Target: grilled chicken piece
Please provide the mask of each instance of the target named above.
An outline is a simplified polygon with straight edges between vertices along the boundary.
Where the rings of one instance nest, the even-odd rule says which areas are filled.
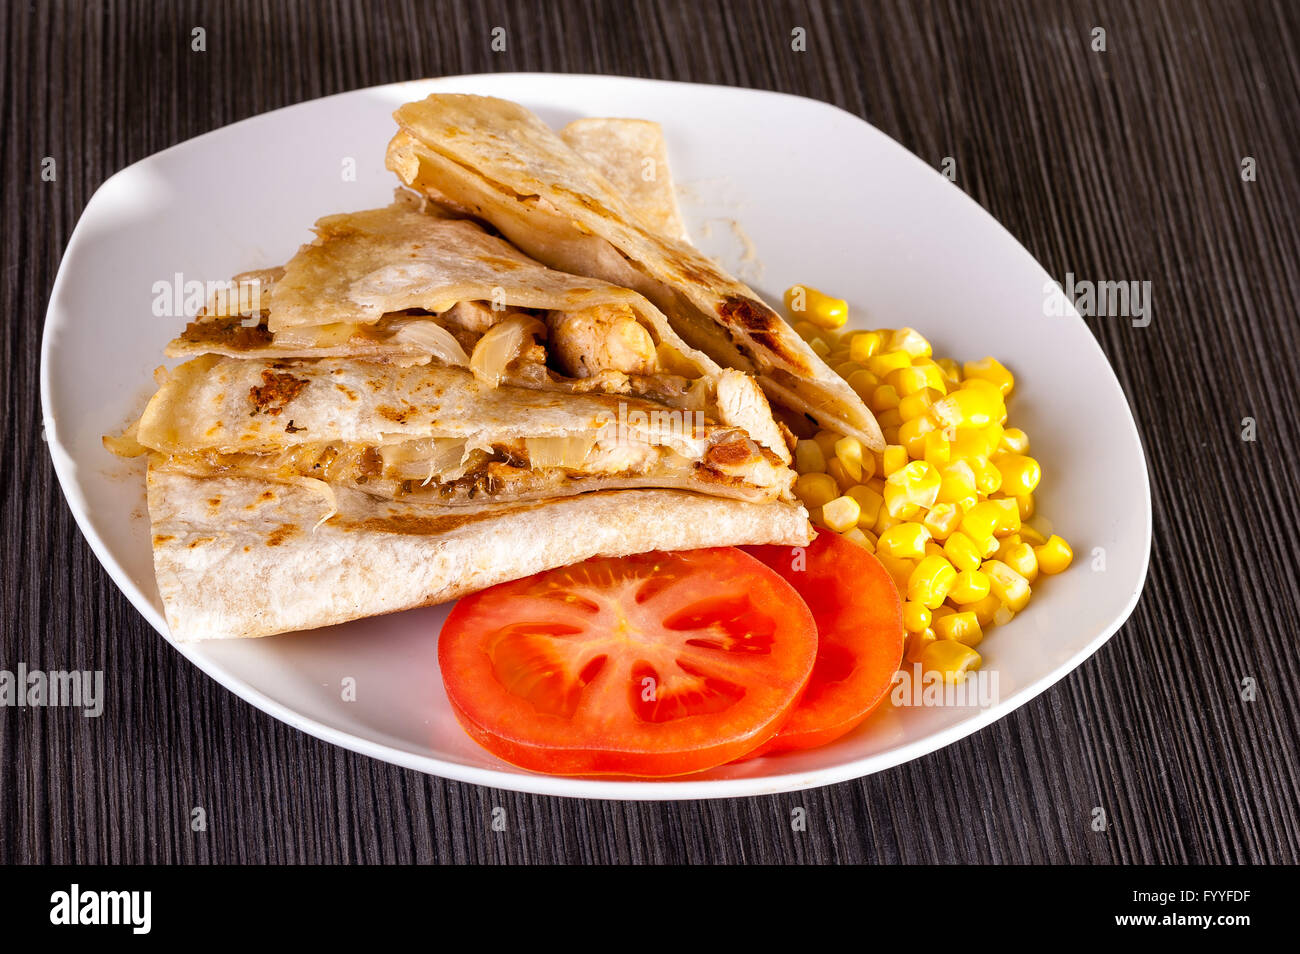
[[[615,371],[627,374],[653,374],[656,370],[656,349],[653,339],[627,306],[598,306],[575,312],[551,312],[548,317],[554,354],[564,371],[574,378],[587,378],[603,371]]]

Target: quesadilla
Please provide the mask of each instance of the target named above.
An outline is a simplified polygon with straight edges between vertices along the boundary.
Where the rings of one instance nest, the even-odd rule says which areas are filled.
[[[688,238],[677,202],[669,167],[666,145],[659,124],[648,120],[613,118],[582,118],[571,122],[559,130],[559,137],[597,171],[622,195],[644,225],[652,231],[686,243]]]
[[[169,627],[178,640],[266,636],[439,603],[503,582],[596,556],[619,556],[648,551],[766,543],[807,544],[810,528],[802,508],[748,503],[672,490],[607,490],[553,501],[470,508],[445,508],[377,498],[345,487],[337,490],[337,512],[319,526],[320,497],[304,486],[240,477],[197,478],[151,464],[148,473],[148,496],[157,581]]]
[[[636,291],[545,267],[470,221],[440,215],[407,192],[389,207],[326,217],[316,224],[317,237],[282,268],[256,273],[259,295],[222,295],[165,350],[171,358],[210,353],[246,358],[354,358],[403,366],[433,363],[469,368],[480,381],[575,393],[599,392],[647,398],[685,410],[700,410],[724,424],[738,426],[784,461],[789,461],[788,437],[778,428],[759,386],[740,370],[722,368],[679,338],[660,311]]]
[[[657,232],[643,222],[613,185],[530,111],[514,103],[490,97],[436,93],[422,101],[401,106],[395,113],[400,129],[389,145],[387,164],[405,184],[453,212],[487,221],[524,252],[549,266],[578,274],[595,276],[638,291],[661,309],[681,338],[722,365],[754,373],[773,403],[811,417],[824,427],[856,438],[877,451],[884,443],[873,415],[859,398],[758,295],[691,246]]]
[[[340,359],[286,360],[234,359],[210,355],[187,362],[168,374],[135,427],[133,438],[142,453],[153,453],[157,468],[198,477],[238,476],[301,484],[331,502],[331,493],[342,486],[384,499],[420,502],[450,507],[557,498],[611,488],[672,488],[758,502],[792,501],[793,472],[776,455],[752,441],[743,430],[708,419],[702,412],[679,411],[653,402],[603,394],[547,394],[507,385],[489,387],[465,369],[433,365],[398,368]]]

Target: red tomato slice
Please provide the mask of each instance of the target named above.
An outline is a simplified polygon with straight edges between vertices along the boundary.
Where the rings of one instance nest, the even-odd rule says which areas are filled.
[[[812,671],[817,649],[816,624],[799,595],[775,572],[733,547],[593,560],[495,586],[459,601],[439,635],[439,660],[448,696],[463,727],[481,746],[514,765],[549,774],[666,777],[698,771],[729,762],[771,738],[794,707]]]
[[[753,546],[743,548],[791,583],[810,608],[818,625],[819,645],[815,667],[801,701],[775,738],[748,756],[819,746],[834,740],[858,725],[886,695],[903,656],[904,632],[900,599],[890,575],[872,554],[832,532],[822,530],[809,547]]]

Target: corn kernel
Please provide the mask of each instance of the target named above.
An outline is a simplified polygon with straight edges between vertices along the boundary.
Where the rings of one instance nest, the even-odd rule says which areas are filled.
[[[845,539],[870,552],[874,552],[875,546],[873,539],[868,533],[855,526],[840,534]]]
[[[836,374],[843,378],[847,381],[853,374],[862,369],[860,365],[848,359],[844,356],[836,352],[832,352],[828,360]]]
[[[1030,584],[1034,583],[1039,573],[1039,568],[1036,553],[1031,545],[1023,542],[1017,542],[1008,548],[998,558],[1020,574]]]
[[[1008,495],[1017,496],[1033,493],[1041,478],[1041,469],[1039,463],[1033,458],[1017,454],[1003,454],[998,456],[991,462],[1001,474],[1000,489]]]
[[[933,609],[932,614],[932,626],[934,621],[940,620],[957,612],[953,607],[945,603]]]
[[[793,285],[784,293],[784,302],[789,313],[802,315],[810,322],[820,328],[827,329],[841,328],[846,323],[848,316],[848,305],[846,301],[833,298],[810,286],[802,285]]]
[[[899,427],[881,427],[882,438],[886,444],[900,444]]]
[[[954,359],[940,358],[935,362],[940,368],[948,385],[948,390],[951,390],[959,386],[962,380],[962,374],[960,365]]]
[[[961,511],[953,504],[935,503],[928,510],[922,521],[923,524],[935,540],[944,541],[954,532],[959,525],[962,515]]]
[[[1073,555],[1072,550],[1067,542],[1058,535],[1053,534],[1045,543],[1035,548],[1035,553],[1040,571],[1045,574],[1052,575],[1063,571],[1071,564]]]
[[[909,396],[931,390],[938,391],[946,386],[941,371],[935,366],[909,366],[893,370],[886,378],[887,383],[892,384],[901,396]]]
[[[1011,608],[1003,604],[998,609],[993,618],[993,624],[997,626],[1005,625],[1013,619],[1016,614]]]
[[[976,361],[968,361],[963,366],[963,377],[967,380],[974,378],[988,381],[996,385],[1002,395],[1009,395],[1014,386],[1014,378],[1010,371],[994,358],[990,356]]]
[[[1028,581],[1018,572],[1003,562],[995,560],[987,560],[981,566],[981,570],[989,577],[991,593],[1014,611],[1019,612],[1029,602],[1031,591]]]
[[[959,531],[950,533],[944,544],[944,553],[954,566],[963,571],[977,570],[984,557],[979,548],[971,538]]]
[[[845,471],[855,482],[859,482],[863,479],[864,465],[864,449],[859,440],[853,437],[842,437],[834,444],[834,453],[837,460],[842,464]]]
[[[829,461],[825,472],[834,479],[841,493],[846,492],[849,487],[854,486],[857,482],[848,473],[841,460],[836,458]]]
[[[1047,538],[1041,535],[1033,526],[1028,523],[1023,522],[1024,519],[1022,515],[1022,525],[1019,534],[1024,542],[1036,547],[1046,543]]]
[[[934,423],[926,417],[920,417],[902,422],[900,414],[899,431],[899,443],[907,449],[909,456],[915,459],[921,459],[924,455],[925,446],[924,441],[926,436],[931,433],[935,433]]]
[[[1032,494],[1024,494],[1013,497],[1017,503],[1018,510],[1022,524],[1033,516],[1035,511],[1035,502]]]
[[[823,473],[811,473],[798,476],[795,484],[795,493],[808,508],[821,507],[839,495],[839,490],[838,486],[832,477]]]
[[[968,672],[978,669],[982,659],[974,649],[952,640],[937,639],[929,643],[920,651],[919,660],[924,671],[940,673],[945,681],[956,684],[964,683]]]
[[[970,611],[974,612],[978,621],[982,627],[986,629],[992,626],[996,615],[1003,605],[998,596],[990,594],[969,607]]]
[[[889,429],[899,429],[903,423],[903,419],[897,407],[893,407],[880,412],[876,415],[878,424],[882,431]]]
[[[902,368],[911,367],[911,357],[904,351],[882,351],[869,358],[866,364],[867,368],[883,380],[892,372]]]
[[[813,439],[819,446],[823,454],[823,458],[827,461],[835,457],[835,444],[839,439],[840,435],[828,430],[822,430],[817,432]]]
[[[935,622],[933,627],[938,638],[952,640],[967,646],[977,646],[983,637],[983,632],[974,612],[966,611],[948,615]]]
[[[1002,479],[1002,473],[989,461],[983,457],[972,458],[971,463],[976,482],[976,489],[980,494],[987,495],[995,493],[1001,489]]]
[[[905,448],[899,445],[887,445],[882,453],[883,466],[881,472],[886,479],[894,473],[907,465],[909,459]]]
[[[963,517],[960,526],[961,530],[974,540],[978,541],[994,535],[1004,535],[1017,532],[1020,528],[1019,514],[1015,501],[1004,499],[980,501],[968,510]]]
[[[939,556],[926,556],[920,561],[908,580],[907,599],[922,603],[932,609],[941,605],[946,597],[956,576],[956,571],[947,560]]]
[[[810,341],[815,338],[819,337],[824,331],[805,319],[793,323],[793,328],[797,334],[806,341]]]
[[[800,439],[796,445],[795,452],[795,469],[800,474],[824,472],[826,467],[826,459],[819,444],[813,439]]]
[[[919,602],[905,601],[902,606],[904,627],[909,632],[921,632],[930,626],[932,615],[930,610]]]
[[[875,389],[867,403],[871,410],[878,413],[898,406],[900,399],[892,385],[882,384]]]
[[[922,453],[921,458],[936,468],[942,468],[950,462],[951,454],[951,443],[945,439],[941,431],[936,430],[925,434],[922,444]]]
[[[948,595],[948,599],[955,603],[964,605],[977,603],[985,598],[990,592],[991,581],[987,575],[979,570],[962,570],[958,574]]]
[[[907,353],[912,359],[928,357],[933,353],[930,343],[914,329],[905,327],[892,332],[888,344],[889,349]]]
[[[830,354],[830,348],[826,341],[820,337],[816,337],[807,342],[812,351],[818,355],[818,357],[825,359]]]
[[[823,520],[831,530],[841,533],[857,527],[860,511],[860,507],[856,500],[848,496],[840,496],[824,504],[822,508]]]
[[[869,399],[881,382],[878,377],[866,369],[861,369],[852,373],[847,380],[850,387],[865,401]]]
[[[865,530],[873,526],[883,506],[883,496],[863,484],[849,488],[845,493],[859,504],[859,512],[858,525]]]
[[[909,632],[907,636],[905,654],[906,661],[911,664],[919,664],[926,648],[936,641],[937,637],[933,629],[927,628],[918,632]]]
[[[885,504],[890,513],[895,516],[902,516],[908,508],[928,508],[935,503],[940,485],[940,478],[935,468],[923,461],[913,461],[888,476],[886,480],[884,496]]]
[[[999,450],[1016,454],[1028,454],[1029,440],[1027,435],[1023,430],[1016,428],[1009,428],[1004,430]]]
[[[939,427],[970,427],[983,428],[996,421],[1006,411],[1001,401],[994,396],[989,389],[965,386],[958,390],[950,392],[931,406],[929,415]]]
[[[861,365],[865,365],[867,361],[881,350],[882,344],[882,337],[877,331],[856,333],[850,339],[849,351],[851,359]]]
[[[930,539],[929,533],[920,523],[904,522],[887,529],[879,538],[879,549],[896,557],[909,558],[922,558],[925,554],[925,545]]]
[[[927,388],[921,391],[909,394],[900,399],[899,411],[904,421],[925,417],[938,394],[934,389]]]
[[[937,500],[946,503],[954,503],[972,497],[976,494],[976,481],[974,471],[969,462],[965,460],[954,460],[940,469],[941,483]]]
[[[888,509],[882,506],[871,528],[878,537],[881,536],[890,529],[903,523],[907,522],[908,517],[896,517],[888,512]]]

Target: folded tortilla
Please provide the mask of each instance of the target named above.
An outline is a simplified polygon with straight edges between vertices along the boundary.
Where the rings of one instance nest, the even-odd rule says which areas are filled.
[[[808,416],[826,428],[858,438],[874,450],[884,443],[875,419],[857,394],[815,354],[784,320],[752,291],[690,245],[658,233],[642,222],[615,187],[530,111],[517,104],[495,98],[457,94],[438,94],[400,107],[395,114],[400,129],[389,145],[387,164],[405,184],[452,211],[489,222],[522,251],[550,266],[579,274],[596,276],[642,293],[666,314],[680,337],[722,365],[755,373],[773,403]]]
[[[354,490],[339,489],[337,512],[318,527],[320,498],[304,487],[236,477],[197,478],[150,465],[147,483],[156,575],[170,631],[177,640],[253,637],[312,628],[447,601],[495,584],[594,557],[620,556],[639,552],[764,543],[806,545],[810,532],[805,510],[795,505],[746,503],[668,490],[605,491],[559,500],[473,510],[443,508],[380,500]]]
[[[552,394],[508,386],[488,387],[464,369],[433,365],[398,368],[340,359],[297,361],[240,360],[210,355],[187,362],[170,373],[145,410],[133,434],[141,452],[160,454],[159,466],[199,477],[233,475],[303,483],[316,489],[322,514],[329,512],[331,491],[342,485],[388,499],[415,500],[449,506],[563,497],[610,488],[674,488],[753,501],[792,500],[793,471],[739,428],[714,422],[701,412],[678,411],[652,402],[603,394]]]
[[[496,359],[507,382],[546,390],[599,391],[643,397],[680,407],[698,406],[722,423],[742,427],[755,440],[788,462],[789,446],[757,384],[734,369],[725,369],[684,342],[657,308],[637,292],[602,281],[547,268],[469,220],[450,218],[404,190],[389,207],[325,217],[316,224],[317,237],[281,269],[258,272],[259,295],[223,295],[167,349],[168,357],[213,353],[242,358],[356,358],[402,366],[438,361],[450,365],[474,365],[481,357],[480,346],[499,325],[522,322],[530,331],[515,335],[516,347],[541,348],[531,368],[507,364],[504,351]]]
[[[638,217],[650,230],[686,243],[688,238],[678,205],[669,166],[666,146],[660,125],[649,120],[615,118],[582,118],[571,122],[559,130],[560,138],[602,175],[621,194]]]

